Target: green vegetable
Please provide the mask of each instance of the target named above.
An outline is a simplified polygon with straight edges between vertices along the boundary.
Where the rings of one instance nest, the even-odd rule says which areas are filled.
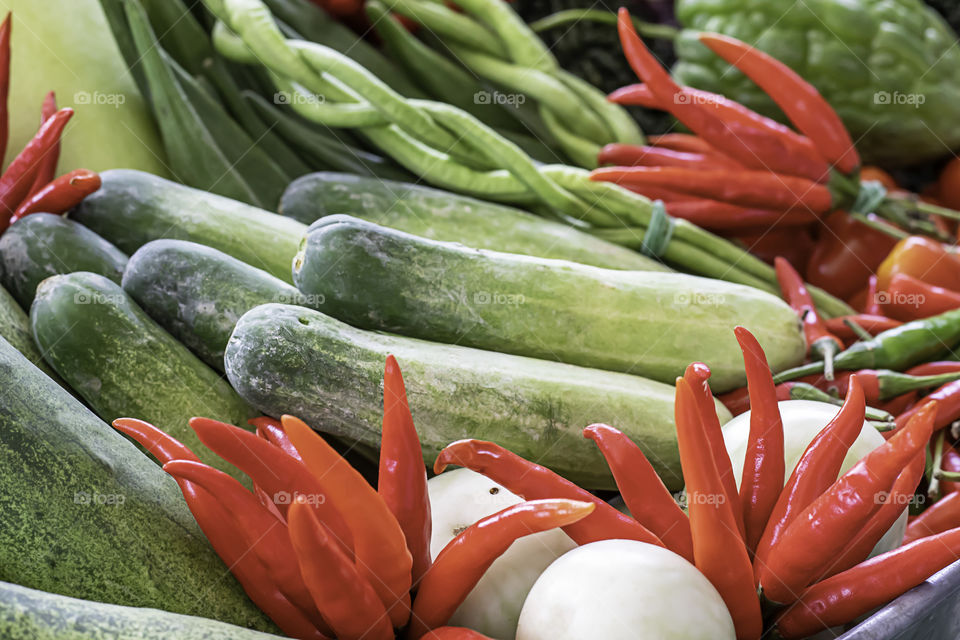
[[[9,583],[0,583],[0,637],[37,640],[104,640],[116,638],[134,638],[144,640],[278,640],[278,636],[202,618],[177,614],[157,609],[128,607],[72,598],[30,589]]]
[[[294,265],[294,280],[301,292],[326,298],[325,312],[360,328],[387,331],[420,338],[640,375],[670,383],[693,361],[703,361],[712,369],[711,386],[718,393],[745,385],[742,355],[732,331],[736,325],[748,327],[760,340],[774,372],[802,363],[806,345],[795,314],[782,300],[753,288],[681,274],[599,269],[570,262],[471,249],[461,245],[432,241],[347,216],[332,216],[313,223]]]
[[[589,488],[611,488],[615,486],[601,455],[581,436],[584,425],[604,421],[626,431],[643,449],[667,485],[675,490],[682,486],[673,420],[674,387],[635,376],[359,330],[311,309],[270,303],[253,309],[240,319],[226,348],[225,363],[229,380],[244,398],[269,415],[295,414],[316,428],[354,442],[378,447],[382,420],[382,375],[386,355],[395,354],[403,370],[408,397],[427,463],[431,464],[440,450],[450,442],[467,437],[490,439]],[[729,420],[729,413],[718,403],[721,420]]]
[[[212,367],[222,372],[224,349],[237,321],[247,311],[261,304],[270,303],[306,304],[311,301],[294,287],[260,270],[212,248],[191,242],[175,240],[156,240],[141,247],[131,258],[123,277],[122,288],[157,322]]]
[[[37,286],[44,278],[54,275],[76,271],[87,271],[99,274],[119,283],[128,257],[113,245],[82,225],[58,215],[41,213],[27,216],[16,222],[0,238],[0,269],[3,285],[9,289],[23,308],[28,309],[33,300]]]
[[[34,337],[49,363],[89,404],[107,422],[123,416],[147,420],[191,447],[204,462],[240,477],[241,473],[200,444],[188,422],[192,416],[203,416],[242,426],[254,413],[226,382],[146,315],[117,284],[95,273],[78,272],[45,279],[39,287],[30,314]]]
[[[34,365],[46,374],[59,382],[59,378],[48,366],[36,346],[31,332],[29,318],[11,294],[5,289],[0,286],[0,337],[8,342]]]
[[[561,224],[543,219],[521,210],[415,184],[367,178],[340,173],[320,172],[301,177],[289,185],[281,201],[280,213],[307,224],[327,215],[345,213],[386,226],[430,239],[461,243],[472,247],[568,260],[609,268],[663,271],[670,270],[653,259]]]
[[[54,5],[34,0],[4,0],[2,12],[12,11],[12,61],[10,95],[10,139],[7,162],[33,137],[39,125],[40,107],[47,92],[55,91],[58,104],[63,107],[73,107],[77,112],[64,133],[59,164],[59,173],[82,167],[99,171],[119,166],[139,169],[163,175],[168,173],[149,108],[128,72],[97,0],[74,0]]]
[[[291,264],[307,226],[295,221],[240,202],[174,183],[146,173],[118,169],[101,173],[103,184],[99,190],[84,200],[71,216],[130,255],[149,241],[164,238],[195,241],[210,246],[292,283]]]
[[[271,632],[276,628],[249,600],[210,547],[184,503],[176,483],[138,449],[41,372],[4,340],[0,339],[0,476],[3,516],[0,520],[0,580],[70,596],[123,605],[158,608],[179,613],[207,617]],[[63,638],[58,634],[38,635],[0,632],[3,638]],[[9,608],[0,613],[0,629],[11,622]],[[5,593],[0,598],[0,610],[16,601]],[[53,616],[55,611],[44,609],[45,616]]]
[[[933,159],[960,145],[960,130],[955,125],[960,116],[960,52],[956,35],[938,14],[918,0],[822,0],[807,3],[784,0],[750,3],[740,0],[678,0],[675,7],[679,21],[691,30],[682,32],[676,44],[679,61],[674,70],[680,82],[723,94],[767,115],[784,119],[772,103],[755,85],[699,43],[693,30],[717,31],[740,39],[763,50],[789,65],[815,86],[841,115],[866,163],[907,164]]]

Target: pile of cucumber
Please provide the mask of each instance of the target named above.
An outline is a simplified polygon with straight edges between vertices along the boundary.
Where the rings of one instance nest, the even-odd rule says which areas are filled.
[[[202,538],[170,477],[107,423],[123,415],[148,420],[191,446],[206,462],[247,480],[200,445],[186,421],[199,415],[245,426],[252,416],[290,413],[368,456],[376,455],[382,416],[382,373],[386,355],[395,354],[404,371],[410,403],[428,465],[446,444],[465,437],[490,439],[591,489],[614,487],[604,460],[580,431],[594,421],[616,425],[638,443],[671,489],[683,487],[673,425],[673,380],[694,359],[711,365],[715,393],[743,385],[743,366],[732,328],[744,324],[760,339],[775,370],[798,365],[805,347],[795,314],[779,298],[748,287],[680,274],[651,259],[526,212],[408,184],[329,173],[309,174],[289,185],[278,214],[136,171],[116,170],[102,173],[103,187],[67,217],[38,214],[16,222],[0,240],[0,379],[7,391],[0,399],[0,477],[3,499],[18,503],[0,523],[0,581],[126,606],[160,608],[268,632],[276,630],[250,603]],[[0,584],[11,596],[0,612],[0,630],[34,623],[30,609],[48,597]],[[109,608],[108,624],[134,625],[141,614]],[[158,625],[179,628],[185,621],[151,612]],[[63,605],[64,614],[81,619],[85,612]],[[722,421],[730,416],[718,402]]]

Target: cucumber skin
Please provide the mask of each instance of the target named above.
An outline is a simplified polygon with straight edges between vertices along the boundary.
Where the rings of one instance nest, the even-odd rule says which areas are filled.
[[[210,547],[187,508],[176,483],[136,447],[42,373],[5,341],[0,341],[0,453],[0,580],[77,597],[134,606],[142,606],[219,619],[246,627],[272,631],[276,628],[249,600]],[[123,496],[122,506],[91,500],[93,496]],[[77,500],[81,491],[92,497],[88,504]],[[0,630],[5,617],[0,613]]]
[[[806,345],[795,313],[781,299],[749,287],[683,274],[609,270],[569,262],[472,249],[457,244],[432,241],[347,216],[330,216],[311,225],[294,266],[294,278],[302,293],[326,297],[325,312],[358,328],[386,331],[419,338],[633,374],[671,384],[691,362],[702,361],[712,368],[711,388],[718,393],[745,385],[742,355],[733,331],[739,324],[751,330],[763,346],[772,370],[779,371],[802,363]]]
[[[271,302],[297,304],[306,304],[310,300],[294,287],[267,273],[210,247],[188,241],[172,240],[156,240],[146,244],[134,253],[123,276],[122,287],[153,319],[206,363],[220,372],[224,370],[223,353],[237,320],[247,311],[259,305]]]
[[[262,269],[292,285],[291,264],[306,227],[294,220],[227,198],[181,185],[147,173],[132,170],[116,169],[101,173],[102,187],[88,197],[71,213],[71,217],[100,235],[130,255],[147,242],[163,238],[193,241],[215,248],[242,261]]]
[[[31,324],[35,339],[51,365],[104,421],[111,422],[118,417],[131,417],[146,420],[184,443],[206,463],[242,480],[246,476],[202,445],[188,423],[191,417],[202,416],[245,427],[247,419],[256,415],[222,378],[158,325],[116,284],[102,276],[84,272],[49,277],[41,283],[31,310]]]
[[[0,637],[21,640],[114,640],[118,638],[135,638],[139,640],[257,640],[278,640],[282,637],[212,620],[149,608],[127,607],[66,597],[0,582]]]
[[[33,339],[29,318],[10,293],[0,286],[0,336],[7,341],[45,374],[54,379],[59,384],[63,383],[44,360]]]
[[[45,278],[53,275],[81,271],[97,273],[119,283],[127,261],[127,256],[113,245],[79,223],[54,214],[39,213],[27,216],[13,224],[0,238],[0,270],[4,286],[11,292],[24,309],[29,309],[34,297],[37,285]]]
[[[224,355],[228,378],[243,397],[269,415],[296,414],[317,429],[370,446],[379,446],[382,417],[382,377],[387,354],[395,354],[403,371],[410,405],[428,466],[445,445],[466,437],[492,440],[585,486],[597,489],[616,488],[611,475],[596,447],[582,436],[582,429],[593,422],[606,422],[624,431],[642,448],[669,488],[683,487],[673,421],[674,387],[634,376],[360,330],[310,309],[270,303],[253,309],[239,320]],[[729,420],[731,415],[717,402],[722,422]]]
[[[347,214],[402,231],[434,240],[459,243],[476,248],[567,260],[608,268],[670,272],[670,268],[641,254],[595,237],[566,225],[546,220],[522,210],[424,186],[334,172],[320,172],[303,176],[293,181],[284,193],[280,206],[280,213],[308,225],[325,216],[336,214]]]

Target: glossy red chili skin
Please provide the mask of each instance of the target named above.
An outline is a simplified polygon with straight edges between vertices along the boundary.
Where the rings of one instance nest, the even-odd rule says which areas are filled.
[[[897,239],[855,220],[842,211],[835,211],[824,219],[819,230],[819,236],[805,271],[806,281],[825,290],[845,300],[867,286],[868,279],[897,243]]]

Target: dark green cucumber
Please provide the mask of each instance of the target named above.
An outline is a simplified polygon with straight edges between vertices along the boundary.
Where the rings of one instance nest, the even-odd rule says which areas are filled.
[[[0,286],[0,338],[3,338],[22,354],[33,364],[49,376],[60,382],[59,378],[45,362],[34,341],[30,326],[29,318],[11,294]]]
[[[158,325],[114,282],[93,273],[76,272],[45,279],[39,287],[31,311],[31,323],[34,337],[49,363],[89,404],[107,423],[119,417],[132,417],[148,421],[185,443],[205,462],[239,477],[243,474],[203,446],[187,423],[192,416],[203,416],[242,426],[254,413],[222,378]]]
[[[128,607],[66,597],[7,583],[0,583],[0,637],[19,640],[107,640],[125,638],[141,640],[278,640],[282,637],[211,620],[149,608]]]
[[[606,422],[623,430],[642,448],[668,486],[676,490],[682,486],[673,419],[674,387],[636,376],[359,330],[313,310],[295,306],[271,304],[254,308],[240,319],[228,344],[225,356],[227,375],[240,394],[267,415],[295,414],[316,428],[364,445],[379,446],[382,417],[382,378],[386,355],[395,354],[403,371],[409,400],[428,466],[445,445],[462,438],[490,439],[591,489],[615,487],[602,456],[582,435],[582,429],[593,422]],[[718,410],[724,423],[730,415],[718,402]]]
[[[130,255],[149,241],[164,238],[194,241],[210,246],[291,283],[291,263],[306,227],[298,222],[240,202],[178,184],[147,173],[131,170],[118,169],[102,172],[102,188],[85,199],[70,216]]]
[[[74,597],[131,606],[160,608],[179,613],[209,617],[247,627],[272,631],[276,629],[249,600],[210,547],[187,508],[176,483],[136,447],[41,372],[4,340],[0,339],[0,488],[0,580]],[[0,631],[0,638],[36,637],[11,635]],[[0,612],[0,629],[10,617]],[[0,596],[0,603],[9,603],[6,594]]]
[[[123,288],[152,318],[209,365],[222,372],[224,349],[238,319],[247,311],[259,305],[272,302],[315,306],[323,303],[321,298],[304,296],[294,287],[265,272],[212,248],[192,242],[173,240],[156,240],[146,244],[131,256],[122,281]]]
[[[736,326],[747,326],[761,343],[775,372],[802,363],[806,344],[795,313],[779,298],[750,287],[683,274],[602,269],[570,262],[473,249],[458,244],[437,242],[347,216],[330,216],[312,224],[294,266],[294,280],[303,293],[326,297],[325,312],[360,328],[387,331],[420,338],[634,374],[670,383],[693,361],[701,361],[712,367],[711,387],[718,393],[746,384],[742,355],[733,331]]]
[[[0,238],[0,268],[3,284],[14,296],[24,309],[29,309],[34,297],[37,285],[48,276],[78,271],[85,271],[97,273],[119,283],[127,261],[127,256],[116,247],[79,223],[54,214],[41,213],[24,217],[9,228]]]
[[[471,247],[574,261],[608,268],[656,271],[671,271],[668,267],[638,253],[579,231],[569,226],[547,220],[521,210],[419,185],[331,172],[319,172],[300,177],[289,185],[281,200],[280,213],[308,225],[322,217],[333,214],[347,214],[430,239],[461,243]]]

